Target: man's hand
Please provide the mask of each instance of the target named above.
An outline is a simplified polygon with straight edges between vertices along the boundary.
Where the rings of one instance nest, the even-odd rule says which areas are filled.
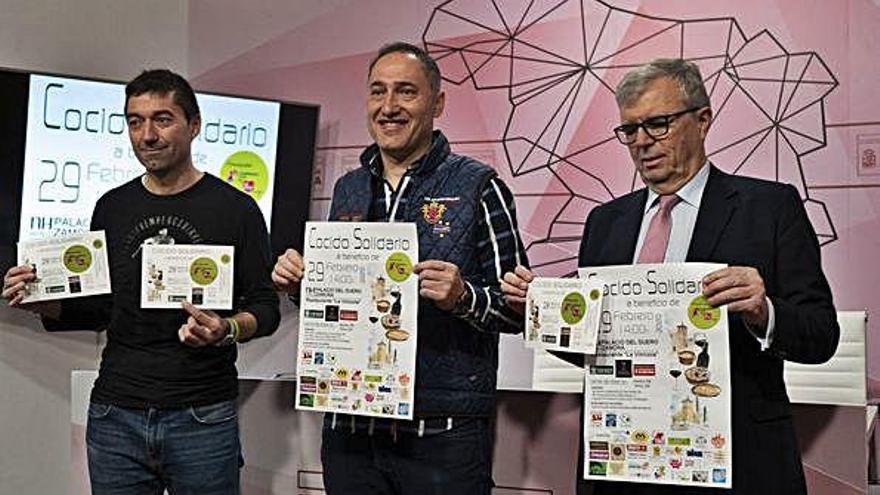
[[[466,289],[458,267],[452,263],[436,260],[428,260],[417,264],[413,268],[413,272],[419,276],[420,288],[419,292],[420,296],[433,301],[438,308],[447,311],[453,310]]]
[[[194,347],[199,347],[217,344],[226,336],[229,331],[229,321],[220,317],[213,311],[200,309],[185,301],[181,303],[183,308],[189,315],[187,321],[179,328],[178,333],[179,338],[182,343]]]
[[[27,284],[35,280],[36,276],[31,265],[26,264],[13,267],[8,270],[4,277],[3,282],[2,298],[8,301],[9,307],[15,307],[20,305],[22,300],[27,294]]]
[[[711,305],[715,307],[727,304],[729,312],[740,312],[746,323],[754,329],[766,330],[768,322],[768,309],[764,282],[758,271],[750,267],[728,267],[708,274],[703,279],[703,294]]]
[[[278,290],[290,293],[295,293],[299,291],[300,283],[304,274],[304,263],[300,254],[295,249],[287,249],[283,254],[279,256],[271,274],[272,280]]]
[[[501,282],[501,290],[509,306],[520,313],[524,313],[525,303],[530,282],[535,278],[531,271],[522,265],[515,266],[514,271],[505,273]]]
[[[58,301],[50,301],[22,304],[22,300],[27,294],[27,284],[36,280],[36,276],[31,265],[27,264],[13,267],[8,270],[3,279],[2,298],[8,301],[9,307],[14,307],[33,312],[46,317],[57,320],[60,316],[61,310],[61,303]]]

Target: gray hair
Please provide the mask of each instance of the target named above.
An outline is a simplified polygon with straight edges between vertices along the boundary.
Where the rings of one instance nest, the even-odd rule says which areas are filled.
[[[657,58],[625,74],[616,87],[615,98],[619,107],[624,107],[635,102],[644,92],[648,85],[659,78],[667,77],[678,83],[686,107],[705,107],[710,106],[710,101],[698,67],[694,63],[681,59]]]

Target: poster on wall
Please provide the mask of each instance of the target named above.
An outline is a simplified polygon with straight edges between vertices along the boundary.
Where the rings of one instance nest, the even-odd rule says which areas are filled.
[[[91,231],[48,239],[18,243],[18,265],[31,265],[36,278],[26,286],[22,303],[28,303],[111,293],[111,285],[106,245],[105,231]]]
[[[415,225],[410,223],[307,222],[304,254],[306,271],[302,282],[298,341],[296,409],[343,413],[375,417],[412,419],[416,361],[418,292],[418,277],[411,272],[418,259],[418,243]]]
[[[731,393],[727,309],[710,307],[702,295],[702,277],[727,265],[704,263],[672,263],[601,267],[578,269],[581,278],[598,278],[604,281],[606,297],[596,355],[587,359],[584,414],[584,479],[730,488],[732,478]]]
[[[537,277],[529,285],[526,303],[525,343],[527,347],[548,350],[554,350],[592,354],[595,350],[602,305],[603,289],[601,281],[594,279],[562,278],[551,278]]]

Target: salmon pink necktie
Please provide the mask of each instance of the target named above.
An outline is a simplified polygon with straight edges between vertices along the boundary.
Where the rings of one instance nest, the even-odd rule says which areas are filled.
[[[661,263],[664,261],[670,235],[671,227],[672,223],[671,212],[675,205],[680,202],[680,198],[676,195],[659,196],[659,209],[651,220],[640,252],[636,263]]]

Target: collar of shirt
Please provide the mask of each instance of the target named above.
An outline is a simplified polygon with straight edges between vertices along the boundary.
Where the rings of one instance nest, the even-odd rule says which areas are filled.
[[[671,231],[666,253],[664,258],[666,262],[681,262],[686,260],[702,197],[708,179],[710,168],[705,163],[699,172],[676,193],[682,200],[671,212],[672,218]],[[651,219],[659,210],[659,203],[657,194],[649,190],[647,200],[638,238],[633,263],[637,261],[637,254],[641,250]]]
[[[369,165],[369,169],[372,175],[387,182],[384,176],[384,165],[380,154],[377,153],[370,161]],[[409,175],[418,172],[423,165],[426,156],[423,155],[422,157],[418,159],[409,166],[405,175]]]
[[[700,205],[703,193],[709,176],[710,165],[707,160],[696,175],[675,193],[681,199],[682,203],[685,203],[698,210]],[[658,201],[659,195],[649,188],[644,211],[645,216],[652,208],[658,207]]]
[[[408,201],[407,192],[408,186],[414,174],[423,162],[425,157],[421,158],[412,164],[403,176],[395,190],[384,176],[382,158],[378,153],[370,160],[369,167],[374,182],[371,206],[368,215],[369,221],[379,221],[394,222],[403,212]]]

